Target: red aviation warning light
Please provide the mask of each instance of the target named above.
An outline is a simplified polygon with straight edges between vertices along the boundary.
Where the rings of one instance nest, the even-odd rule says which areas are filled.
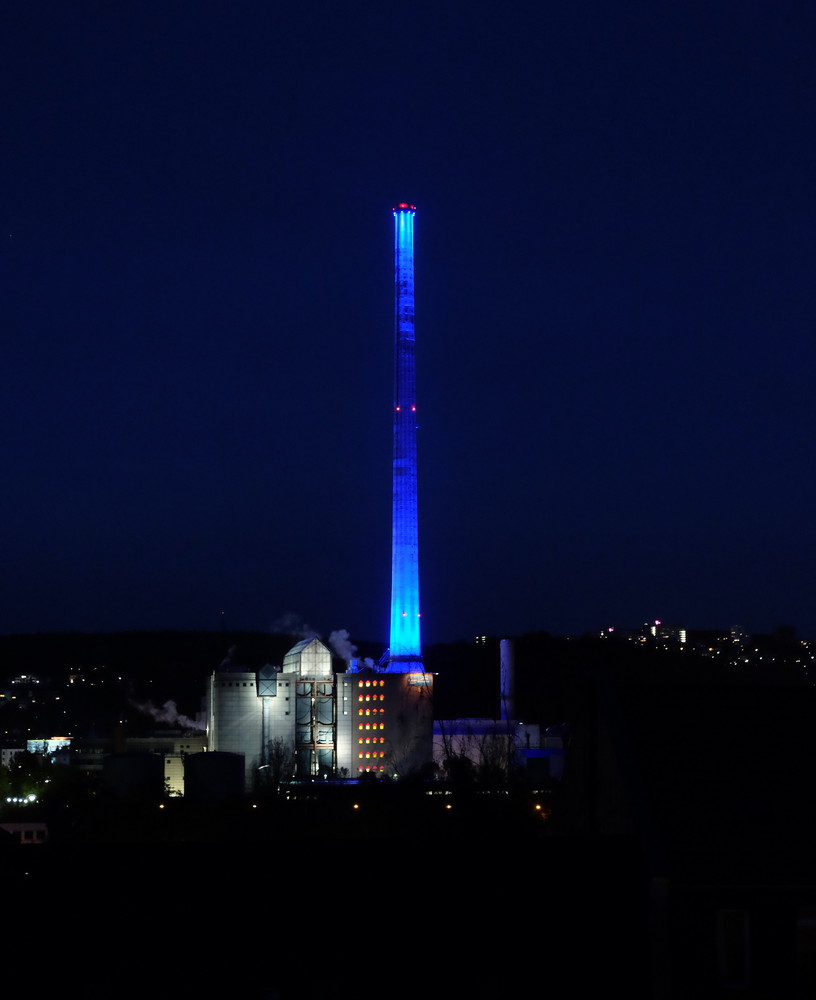
[[[408,211],[415,212],[416,210],[415,206],[411,204],[407,203],[399,203],[393,208],[393,212],[404,211]]]

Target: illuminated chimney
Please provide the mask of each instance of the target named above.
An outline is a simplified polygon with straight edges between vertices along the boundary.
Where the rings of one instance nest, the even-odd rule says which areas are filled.
[[[423,670],[421,650],[418,560],[417,465],[416,433],[417,429],[414,315],[414,205],[400,203],[393,210],[395,225],[395,394],[393,418],[394,439],[392,514],[392,573],[390,646],[387,671],[404,673]]]

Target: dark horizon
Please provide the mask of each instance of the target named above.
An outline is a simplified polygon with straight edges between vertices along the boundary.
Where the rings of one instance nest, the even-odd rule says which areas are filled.
[[[556,633],[545,629],[533,629],[517,633],[504,632],[482,633],[439,640],[423,645],[423,650],[462,645],[478,646],[485,643],[542,638],[555,641],[574,640],[627,640],[648,634],[653,624],[659,626],[658,636],[671,633],[673,643],[680,629],[688,635],[683,644],[691,645],[696,638],[739,636],[785,643],[815,642],[816,637],[802,634],[790,622],[781,622],[765,632],[752,632],[739,626],[697,627],[680,622],[649,621],[630,625],[626,624],[610,628],[600,627],[571,632]],[[88,631],[73,629],[0,633],[0,640],[48,639],[57,637],[96,638],[135,636],[222,636],[227,643],[236,637],[266,638],[276,645],[283,641],[293,644],[307,638],[317,638],[331,649],[333,655],[342,659],[349,659],[344,650],[353,649],[353,656],[359,659],[378,659],[385,651],[378,640],[363,636],[353,636],[345,629],[323,632],[310,628],[291,631],[244,628],[189,629],[171,628],[153,629],[119,629]]]

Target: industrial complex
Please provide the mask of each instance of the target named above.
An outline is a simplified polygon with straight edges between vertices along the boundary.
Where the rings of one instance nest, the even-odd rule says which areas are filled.
[[[394,208],[394,280],[395,384],[393,417],[392,574],[389,647],[377,665],[360,667],[352,660],[342,672],[333,672],[330,650],[317,638],[303,639],[287,653],[280,667],[269,666],[258,672],[229,667],[213,672],[208,691],[208,750],[212,753],[229,753],[243,756],[245,789],[250,790],[265,779],[277,780],[281,773],[298,778],[356,778],[365,774],[391,777],[412,773],[433,759],[433,676],[424,670],[421,651],[418,552],[417,420],[414,310],[414,205],[402,202]]]

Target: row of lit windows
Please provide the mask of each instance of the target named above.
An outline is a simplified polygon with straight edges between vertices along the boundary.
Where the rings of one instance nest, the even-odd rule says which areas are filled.
[[[369,687],[373,686],[375,687],[379,686],[381,687],[385,685],[385,680],[373,680],[375,681],[368,680],[364,681],[360,680],[358,683],[358,687]]]
[[[373,743],[385,743],[385,737],[375,737],[373,738],[366,738],[365,741],[366,744]],[[358,740],[359,745],[365,742],[361,736]]]
[[[361,694],[358,698],[358,701],[383,701],[385,696],[384,694],[376,695],[365,695],[365,696]]]
[[[384,723],[358,723],[358,730],[384,729]]]
[[[358,759],[381,758],[385,756],[385,751],[380,751],[378,752],[362,752],[358,753]]]
[[[359,772],[384,771],[385,769],[384,765],[364,766],[361,765],[357,767]]]
[[[361,707],[358,711],[358,715],[362,716],[363,715],[369,716],[370,715],[385,714],[385,709],[383,708],[363,709]]]

